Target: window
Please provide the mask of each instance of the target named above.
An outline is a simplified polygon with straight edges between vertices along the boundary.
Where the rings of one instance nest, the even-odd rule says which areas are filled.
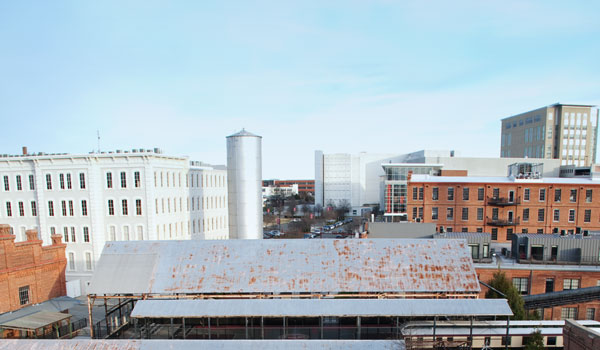
[[[142,203],[141,199],[136,199],[136,215],[142,215]]]
[[[489,258],[489,244],[485,243],[487,244],[483,244],[483,258]]]
[[[586,192],[586,203],[591,203],[592,201],[592,196],[593,190],[591,189],[587,189]]]
[[[497,208],[492,208],[492,220],[498,220],[499,216],[499,209]]]
[[[24,204],[21,200],[18,204],[19,214],[19,216],[23,217],[24,215],[25,217]]]
[[[522,213],[523,219],[523,221],[529,221],[529,208],[524,208],[523,211],[523,215]]]
[[[90,252],[86,252],[85,255],[85,264],[86,270],[92,270],[92,257]]]
[[[46,174],[46,180],[47,190],[52,190],[52,183],[51,174]]]
[[[121,172],[120,175],[121,184],[121,188],[126,188],[127,186],[126,176],[126,172]]]
[[[482,187],[478,188],[478,195],[477,200],[479,201],[483,201],[484,199],[484,188],[480,188]]]
[[[88,214],[87,206],[87,202],[86,200],[82,200],[81,203],[82,216],[87,216]]]
[[[563,307],[561,310],[561,318],[562,320],[569,319],[573,319],[577,318],[578,308],[576,307]]]
[[[135,172],[134,173],[134,184],[136,188],[139,188],[141,184],[140,177],[140,173],[141,172],[137,171]]]
[[[35,190],[35,184],[34,177],[33,175],[29,175],[29,186],[30,190]]]
[[[560,219],[560,210],[558,209],[554,209],[553,214],[553,220],[554,222],[558,222]]]
[[[462,232],[463,232],[467,233],[468,231],[468,227],[464,227],[462,228]]]
[[[418,189],[417,187],[413,187],[412,190],[412,198],[413,200],[417,200],[418,196]]]
[[[584,222],[587,223],[591,222],[591,211],[590,209],[586,209],[584,212]]]
[[[6,211],[8,217],[12,216],[12,211],[11,202],[7,201],[6,204]]]
[[[108,214],[110,215],[114,215],[114,201],[111,199],[109,199],[108,202]]]
[[[575,220],[575,211],[574,209],[570,209],[569,211],[569,215],[568,220],[570,222],[574,222]]]
[[[71,174],[69,173],[66,174],[67,185],[67,189],[72,189],[72,183]]]
[[[143,232],[143,228],[142,226],[138,226],[137,228],[138,234],[138,240],[142,240],[144,239]]]
[[[69,231],[68,227],[64,226],[66,227],[63,227],[63,238],[64,242],[69,242]]]
[[[595,320],[595,308],[587,308],[586,311],[586,320]]]
[[[48,215],[50,216],[54,216],[54,212],[53,201],[48,201]]]
[[[62,200],[64,201],[61,201],[62,216],[67,216],[67,212],[66,201]]]
[[[471,252],[472,259],[475,260],[479,259],[479,244],[469,244],[469,249]]]
[[[506,240],[511,241],[513,237],[513,228],[507,228]]]
[[[554,201],[556,202],[560,202],[561,200],[561,189],[555,189]]]
[[[9,191],[10,189],[9,182],[9,178],[8,176],[4,176],[4,189],[5,191]]]
[[[76,241],[76,234],[75,227],[71,227],[71,240],[74,244]]]
[[[75,259],[74,254],[75,253],[72,252],[68,253],[69,266],[69,270],[75,270]]]
[[[466,207],[462,208],[462,220],[468,220],[468,209],[469,208]]]
[[[27,286],[19,287],[19,297],[20,305],[26,305],[30,303],[30,288],[28,284]]]
[[[447,190],[447,197],[449,201],[453,201],[454,199],[454,189],[453,187],[449,187]]]
[[[497,240],[498,233],[498,229],[496,228],[492,228],[491,230],[491,234],[492,240]]]
[[[128,206],[127,201],[128,200],[124,199],[122,201],[122,215],[128,215]]]
[[[477,209],[477,219],[478,221],[482,221],[483,219],[483,208],[479,207]]]
[[[469,189],[468,187],[464,187],[463,190],[462,198],[464,201],[468,201],[469,199]]]
[[[87,227],[83,227],[83,240],[85,243],[89,243],[89,228]]]
[[[129,236],[129,226],[124,226],[123,229],[123,240],[125,241],[129,241],[130,237]]]
[[[112,188],[113,185],[112,180],[112,174],[113,173],[110,172],[106,173],[107,188]]]
[[[478,227],[477,229],[476,227],[476,232],[478,233],[482,233],[483,232],[483,228],[482,227]]]
[[[493,197],[494,199],[498,199],[500,195],[499,192],[499,188],[494,188],[493,191]]]
[[[568,290],[579,289],[579,279],[564,279],[563,282],[563,290]]]
[[[556,346],[557,344],[557,337],[555,336],[549,336],[545,339],[547,339],[547,341],[546,345],[549,346]],[[542,313],[541,315],[543,315]]]
[[[523,197],[524,201],[529,201],[530,199],[530,190],[529,188],[525,188],[524,191]]]
[[[423,200],[424,198],[424,188],[422,187],[420,187],[419,190],[418,200]]]
[[[111,226],[110,229],[109,236],[109,240],[112,241],[116,241],[116,230],[115,226]]]
[[[412,210],[412,218],[413,220],[417,218],[417,207],[413,207]]]
[[[31,201],[31,212],[33,217],[37,216],[37,205],[35,201]]]
[[[69,204],[69,216],[74,216],[74,207],[73,202],[71,199],[68,204]]]
[[[570,190],[570,194],[569,198],[570,202],[576,202],[577,200],[577,191],[576,189],[572,189]]]
[[[538,221],[541,222],[545,221],[545,209],[541,208],[543,209],[538,209]]]
[[[447,220],[453,220],[453,208],[449,207],[448,209],[447,207]]]
[[[84,189],[86,188],[85,175],[84,173],[80,173],[79,175],[79,179],[80,189]]]
[[[20,191],[22,190],[22,184],[21,177],[22,176],[18,175],[17,174],[16,179],[17,190]]]
[[[552,278],[547,278],[546,281],[545,288],[545,292],[547,293],[554,292],[554,279]]]
[[[546,189],[543,188],[539,190],[539,201],[544,202],[542,201],[546,201],[545,200]]]
[[[515,287],[520,293],[521,294],[528,294],[528,283],[529,279],[526,277],[517,277],[512,279],[512,282]]]
[[[59,174],[59,181],[60,189],[65,189],[65,183],[64,174],[60,173],[62,174]]]
[[[433,187],[432,190],[432,200],[438,200],[439,198],[439,188],[437,187]]]
[[[437,220],[438,218],[438,208],[436,207],[432,207],[432,220]]]

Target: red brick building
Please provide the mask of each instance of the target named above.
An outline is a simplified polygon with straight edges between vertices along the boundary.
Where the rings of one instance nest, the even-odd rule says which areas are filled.
[[[304,194],[309,194],[314,195],[315,189],[315,180],[263,180],[263,187],[269,186],[278,187],[287,187],[292,186],[296,184],[298,185],[298,192],[301,194],[306,193]]]
[[[531,295],[590,287],[600,286],[600,266],[574,266],[560,265],[553,267],[546,265],[515,264],[511,266],[501,266],[501,270],[505,273],[508,280],[512,282],[523,295]],[[569,318],[584,320],[589,319],[600,321],[600,301],[577,303],[579,304],[557,306],[543,309],[543,320],[559,320]],[[497,266],[484,267],[476,263],[475,267],[479,280],[483,282],[489,282],[498,270]],[[482,285],[480,297],[484,298],[488,289]]]
[[[559,233],[570,234],[596,230],[600,230],[600,181],[589,178],[538,178],[521,179],[513,177],[480,177],[412,175],[408,182],[406,199],[408,220],[435,223],[439,232],[442,227],[449,232],[491,232],[493,242],[509,242],[512,233]]]
[[[42,241],[38,239],[38,234],[36,230],[26,230],[27,241],[15,243],[15,236],[11,234],[9,225],[0,225],[0,296],[0,313],[13,311],[29,305],[39,303],[57,297],[66,295],[66,286],[65,275],[66,261],[65,252],[66,244],[61,243],[61,235],[52,235],[52,246],[42,246]]]

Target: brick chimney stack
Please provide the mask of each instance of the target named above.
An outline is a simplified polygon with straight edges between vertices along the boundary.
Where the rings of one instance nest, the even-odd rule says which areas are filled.
[[[28,155],[28,150],[26,146],[23,146],[22,149],[22,155]]]
[[[0,237],[11,237],[13,236],[11,233],[11,228],[9,225],[5,224],[0,224]]]
[[[26,233],[27,241],[35,241],[39,240],[38,233],[38,231],[34,229],[30,230],[26,230]]]
[[[52,245],[58,245],[62,244],[62,235],[54,234],[56,235],[51,235]]]

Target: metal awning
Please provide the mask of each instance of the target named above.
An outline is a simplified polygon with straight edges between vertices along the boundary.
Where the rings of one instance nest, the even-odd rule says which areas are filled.
[[[169,318],[234,317],[312,317],[327,316],[350,317],[421,317],[444,316],[509,316],[514,315],[505,299],[255,299],[245,300],[241,299],[217,300],[141,300],[137,302],[130,317],[139,318]]]
[[[8,329],[31,330],[42,328],[69,318],[73,315],[57,312],[41,311],[36,313],[29,315],[0,324],[0,328]]]

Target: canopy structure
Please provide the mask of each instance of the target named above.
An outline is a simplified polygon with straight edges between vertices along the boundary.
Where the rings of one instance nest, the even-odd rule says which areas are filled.
[[[344,317],[428,317],[439,316],[458,317],[509,316],[513,314],[505,299],[288,299],[208,300],[138,300],[131,315],[134,318],[202,318],[209,317],[213,318],[242,317],[327,317],[331,316]]]
[[[7,329],[24,330],[28,330],[32,331],[52,325],[57,323],[63,320],[68,319],[72,317],[72,315],[63,313],[46,311],[39,311],[39,312],[18,318],[11,321],[8,321],[0,324],[0,328]]]

